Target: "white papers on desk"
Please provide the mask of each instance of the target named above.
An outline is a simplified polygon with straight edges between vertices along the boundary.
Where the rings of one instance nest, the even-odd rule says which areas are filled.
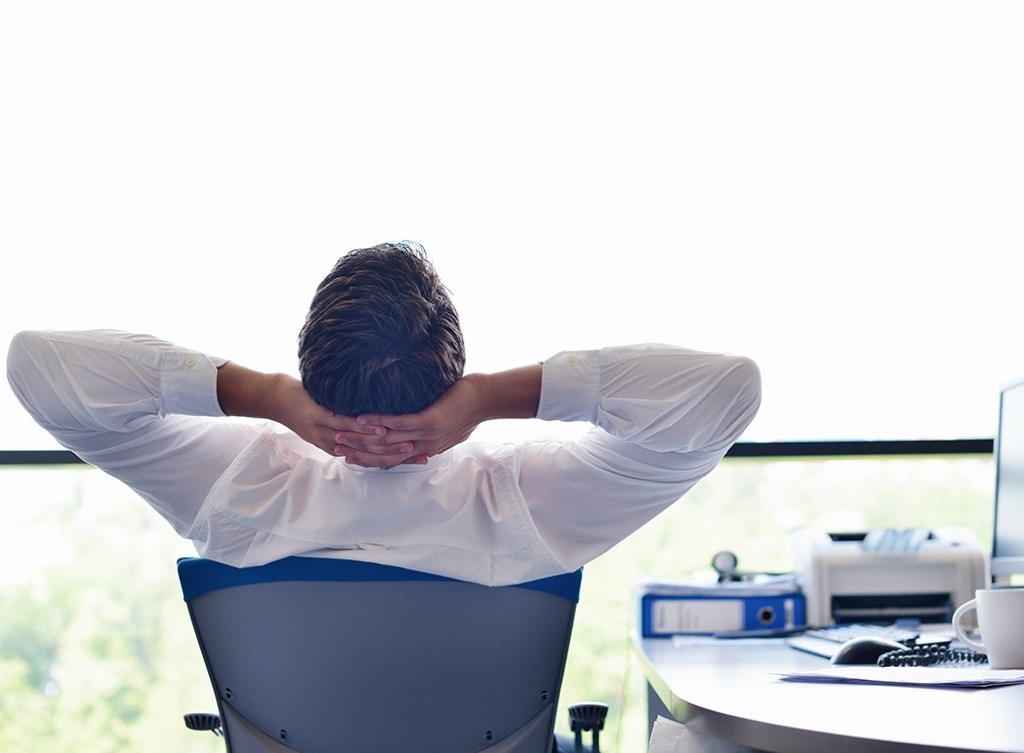
[[[926,686],[940,688],[976,689],[1024,683],[1024,670],[994,670],[984,666],[945,667],[941,666],[894,667],[881,667],[873,665],[831,665],[826,668],[810,672],[786,674],[781,676],[783,681],[829,683],[848,683]]]

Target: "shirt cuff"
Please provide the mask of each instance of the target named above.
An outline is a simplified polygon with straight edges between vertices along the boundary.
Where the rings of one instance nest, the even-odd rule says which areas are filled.
[[[172,414],[221,417],[225,415],[220,406],[217,396],[217,369],[227,361],[200,353],[174,349],[165,353],[161,370],[161,392],[165,413]]]
[[[600,367],[600,350],[584,350],[580,351],[564,351],[546,360],[543,365],[541,393],[537,418],[550,421],[585,421],[596,424]]]

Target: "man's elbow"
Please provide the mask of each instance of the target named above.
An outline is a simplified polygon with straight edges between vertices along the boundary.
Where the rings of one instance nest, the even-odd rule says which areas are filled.
[[[9,345],[6,362],[6,372],[8,381],[13,391],[23,402],[24,388],[26,381],[26,372],[33,362],[31,355],[33,341],[38,339],[38,334],[30,331],[23,331],[17,333],[12,339]]]
[[[755,415],[760,405],[762,392],[761,374],[757,363],[750,358],[741,356],[737,360],[733,375],[737,385],[737,402],[749,406]]]
[[[760,370],[756,362],[746,356],[730,356],[732,361],[718,387],[731,393],[730,406],[718,427],[718,437],[711,443],[718,445],[724,444],[726,448],[738,440],[757,415],[762,400],[762,384]]]
[[[715,373],[710,377],[703,390],[689,402],[682,405],[672,437],[675,444],[670,450],[679,453],[701,452],[710,455],[723,455],[741,436],[756,416],[761,402],[761,375],[757,364],[747,356],[723,355],[714,364]],[[652,442],[651,449],[668,449],[657,446]]]

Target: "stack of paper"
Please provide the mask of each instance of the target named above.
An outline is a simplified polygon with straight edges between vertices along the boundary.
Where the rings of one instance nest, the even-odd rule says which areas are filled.
[[[1024,683],[1024,670],[993,670],[984,665],[952,666],[882,667],[874,665],[831,665],[826,668],[810,672],[785,674],[780,677],[783,681],[830,683],[861,683],[942,687],[951,688],[984,688]]]

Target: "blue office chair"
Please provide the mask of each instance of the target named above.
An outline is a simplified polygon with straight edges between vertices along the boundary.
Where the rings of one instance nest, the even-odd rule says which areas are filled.
[[[239,569],[197,557],[178,560],[179,579],[217,700],[219,714],[188,714],[185,720],[189,728],[210,730],[224,737],[228,753],[396,753],[415,750],[419,753],[550,753],[558,699],[582,575],[581,571],[516,586],[493,588],[399,568],[347,560],[293,557],[258,567]],[[591,704],[579,704],[570,711],[578,750],[581,730],[599,731]]]

